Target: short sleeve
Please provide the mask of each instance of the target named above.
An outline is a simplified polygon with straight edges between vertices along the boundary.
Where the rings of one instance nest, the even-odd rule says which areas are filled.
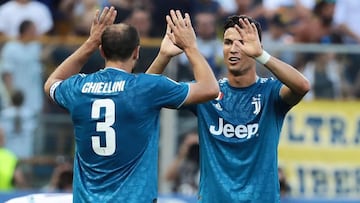
[[[272,90],[271,94],[271,98],[273,101],[275,105],[279,107],[277,110],[282,114],[286,114],[291,108],[291,106],[284,101],[281,97],[280,95],[280,91],[283,86],[283,85],[280,81],[276,79],[269,80],[272,85],[271,91]]]
[[[151,96],[153,100],[155,106],[160,107],[174,108],[177,109],[181,107],[186,100],[189,94],[190,87],[188,83],[181,82],[177,82],[167,77],[163,76],[156,76],[155,75],[157,84],[156,84],[154,89],[152,90],[151,91]]]
[[[81,75],[75,75],[65,80],[56,82],[51,86],[50,91],[50,97],[59,105],[67,109],[68,109],[72,102],[72,100],[76,99],[76,96],[74,96],[75,83],[76,81],[80,76]]]

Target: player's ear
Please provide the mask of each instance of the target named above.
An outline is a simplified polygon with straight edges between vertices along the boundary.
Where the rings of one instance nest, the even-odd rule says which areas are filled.
[[[137,49],[136,47],[133,53],[133,59],[136,60],[139,58],[140,46],[141,45],[137,46]]]
[[[99,45],[99,51],[102,57],[105,58],[105,55],[103,50],[102,45]]]

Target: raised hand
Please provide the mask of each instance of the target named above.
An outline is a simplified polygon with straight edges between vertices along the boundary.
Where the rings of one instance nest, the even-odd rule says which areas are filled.
[[[190,48],[197,48],[196,39],[195,33],[191,23],[190,17],[188,13],[185,13],[185,18],[183,18],[182,14],[179,10],[173,11],[175,10],[171,10],[169,15],[166,16],[166,20],[168,25],[170,28],[167,33],[168,36],[173,43],[185,51],[185,49]]]
[[[96,11],[92,24],[90,31],[89,41],[90,40],[91,40],[95,42],[99,45],[101,44],[101,36],[103,32],[107,26],[113,24],[116,16],[117,12],[114,7],[109,7],[111,8],[105,7],[102,12],[101,15],[99,10]]]
[[[171,30],[169,25],[167,25],[166,33],[161,43],[160,49],[160,53],[167,57],[171,58],[172,57],[180,54],[184,51],[181,49],[172,42],[169,37],[167,33],[171,33]]]
[[[242,39],[242,41],[235,41],[234,43],[247,55],[251,57],[256,57],[261,55],[262,53],[262,47],[258,34],[256,26],[254,23],[250,23],[248,19],[239,18],[239,22],[242,28],[241,28],[237,25],[235,25],[235,28],[239,33]]]

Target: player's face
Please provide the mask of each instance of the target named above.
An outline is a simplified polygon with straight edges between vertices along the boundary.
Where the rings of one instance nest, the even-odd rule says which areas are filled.
[[[249,57],[241,51],[240,47],[233,42],[238,41],[242,42],[242,38],[238,32],[235,28],[229,28],[225,31],[224,35],[223,50],[224,58],[224,62],[226,65],[228,69],[229,73],[235,75],[235,76],[242,75],[248,72],[247,70],[248,70],[253,67],[255,62],[254,61],[251,57]]]

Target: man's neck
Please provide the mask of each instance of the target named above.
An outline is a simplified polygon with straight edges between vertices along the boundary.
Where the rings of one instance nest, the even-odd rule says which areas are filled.
[[[120,69],[125,71],[129,73],[131,73],[133,68],[133,66],[131,62],[129,61],[124,62],[120,61],[107,61],[105,65],[106,67],[110,67]]]
[[[228,73],[228,77],[229,83],[230,86],[238,88],[242,88],[250,86],[255,83],[258,77],[256,74],[257,73],[252,74],[248,73],[248,74],[236,76],[230,73]]]

